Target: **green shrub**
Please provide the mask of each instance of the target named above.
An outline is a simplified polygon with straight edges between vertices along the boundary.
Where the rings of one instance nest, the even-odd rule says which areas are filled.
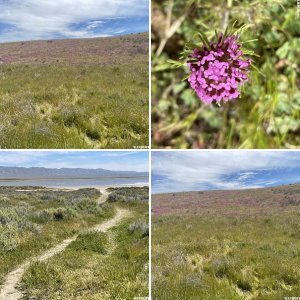
[[[149,226],[146,222],[142,220],[139,220],[135,222],[130,224],[128,228],[128,230],[130,233],[139,232],[141,233],[142,237],[149,236]]]
[[[231,265],[228,259],[222,258],[218,258],[220,259],[215,259],[212,263],[212,269],[216,277],[221,278],[228,276],[230,279],[230,274],[232,266]]]
[[[124,187],[122,188],[112,188],[107,200],[109,202],[127,202],[144,201],[148,201],[148,188],[146,187]]]
[[[17,226],[12,224],[10,224],[3,226],[4,225],[0,225],[0,251],[11,251],[17,248],[17,247],[19,243],[19,230]]]
[[[244,290],[242,291],[250,292],[252,290],[252,286],[251,286],[250,282],[249,282],[245,279],[241,278],[239,279],[238,279],[236,283],[239,289]]]
[[[52,221],[70,220],[77,217],[77,213],[74,209],[70,208],[58,207],[60,208],[54,208],[44,209],[36,213],[35,212],[34,218],[37,222],[44,223]]]

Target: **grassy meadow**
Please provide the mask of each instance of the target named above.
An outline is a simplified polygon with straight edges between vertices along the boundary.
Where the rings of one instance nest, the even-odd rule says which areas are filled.
[[[234,300],[277,300],[300,295],[300,229],[299,225],[300,209],[300,184],[273,188],[238,191],[214,191],[181,193],[154,195],[152,199],[152,277],[152,294],[154,300],[199,299]]]
[[[152,128],[153,136],[152,143],[154,148],[168,148],[185,149],[196,148],[245,149],[298,148],[300,124],[299,120],[300,108],[300,62],[299,58],[300,40],[300,20],[297,16],[297,6],[295,1],[287,0],[229,0],[225,1],[211,0],[200,1],[196,0],[187,1],[183,0],[152,0]],[[241,95],[238,99],[226,103],[206,105],[199,99],[185,79],[190,74],[187,67],[174,69],[168,60],[179,61],[182,52],[188,43],[196,44],[202,47],[202,42],[197,35],[200,31],[204,32],[210,40],[214,38],[216,32],[224,32],[227,25],[231,27],[235,23],[236,30],[244,25],[250,25],[249,29],[241,35],[241,41],[245,42],[244,47],[255,52],[257,56],[248,56],[256,67],[251,69],[248,82],[241,89]]]
[[[101,38],[77,40],[58,40],[23,42],[0,44],[0,112],[2,116],[0,123],[0,148],[76,148],[131,148],[148,145],[148,106],[148,33],[141,33],[132,35],[109,38]]]
[[[146,297],[148,293],[148,188],[132,188],[110,189],[111,195],[115,195],[112,201],[109,196],[106,202],[99,204],[100,191],[93,189],[81,189],[74,191],[58,191],[43,189],[37,191],[23,192],[23,188],[1,187],[0,195],[0,287],[4,280],[6,275],[26,260],[42,253],[66,239],[78,234],[77,238],[73,241],[61,252],[43,261],[31,261],[29,268],[24,272],[18,289],[22,291],[24,299],[133,299],[133,297]],[[130,213],[110,230],[105,232],[90,230],[96,225],[114,218],[117,209],[124,209]],[[119,195],[126,194],[126,198]]]

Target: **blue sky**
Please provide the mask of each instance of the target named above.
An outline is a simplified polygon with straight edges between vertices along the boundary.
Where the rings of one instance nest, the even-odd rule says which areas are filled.
[[[98,168],[102,168],[110,170],[148,172],[149,164],[149,156],[148,151],[1,151],[0,156],[0,166],[29,167],[67,168],[89,168],[93,169]]]
[[[300,183],[300,151],[246,151],[242,150],[236,151],[202,151],[176,151],[152,152],[152,193],[177,192],[182,191],[236,189],[255,188],[275,186],[292,183]]]
[[[144,32],[149,30],[149,0],[0,0],[0,42],[53,39],[62,38],[86,38],[112,36],[131,33]]]

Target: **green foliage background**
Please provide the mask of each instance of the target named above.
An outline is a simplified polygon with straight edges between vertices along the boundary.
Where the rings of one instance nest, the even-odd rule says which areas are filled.
[[[152,118],[153,148],[294,148],[299,147],[300,137],[300,90],[299,66],[300,54],[300,19],[297,15],[296,1],[286,0],[259,0],[255,1],[245,0],[228,0],[227,2],[193,0],[189,1],[181,0],[152,0]],[[227,24],[231,24],[237,19],[237,28],[244,24],[254,24],[243,36],[242,40],[255,39],[259,40],[247,44],[247,48],[255,51],[260,57],[254,57],[255,64],[264,75],[253,69],[240,98],[229,103],[222,103],[221,107],[214,105],[204,105],[197,97],[189,86],[187,81],[182,81],[188,73],[187,67],[173,70],[167,62],[169,58],[177,60],[185,44],[193,39],[193,35],[199,30],[205,32],[209,38],[213,38],[214,30],[223,31]]]

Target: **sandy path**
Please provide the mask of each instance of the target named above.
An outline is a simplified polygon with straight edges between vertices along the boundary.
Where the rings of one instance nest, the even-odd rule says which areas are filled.
[[[30,265],[31,262],[36,261],[42,262],[63,251],[71,242],[75,241],[78,236],[77,234],[73,237],[65,240],[58,245],[48,250],[40,256],[35,257],[21,265],[16,269],[7,275],[0,294],[0,300],[17,300],[22,299],[23,293],[16,289],[21,280],[24,273]],[[111,228],[115,226],[125,217],[129,215],[129,211],[124,209],[117,208],[116,214],[113,218],[93,227],[89,231],[107,232]],[[105,199],[107,198],[107,194]]]
[[[106,201],[109,194],[109,192],[107,192],[107,188],[101,189],[99,187],[98,191],[99,190],[101,194],[100,197],[99,197],[97,202],[99,203],[97,204],[101,204],[105,202]]]

